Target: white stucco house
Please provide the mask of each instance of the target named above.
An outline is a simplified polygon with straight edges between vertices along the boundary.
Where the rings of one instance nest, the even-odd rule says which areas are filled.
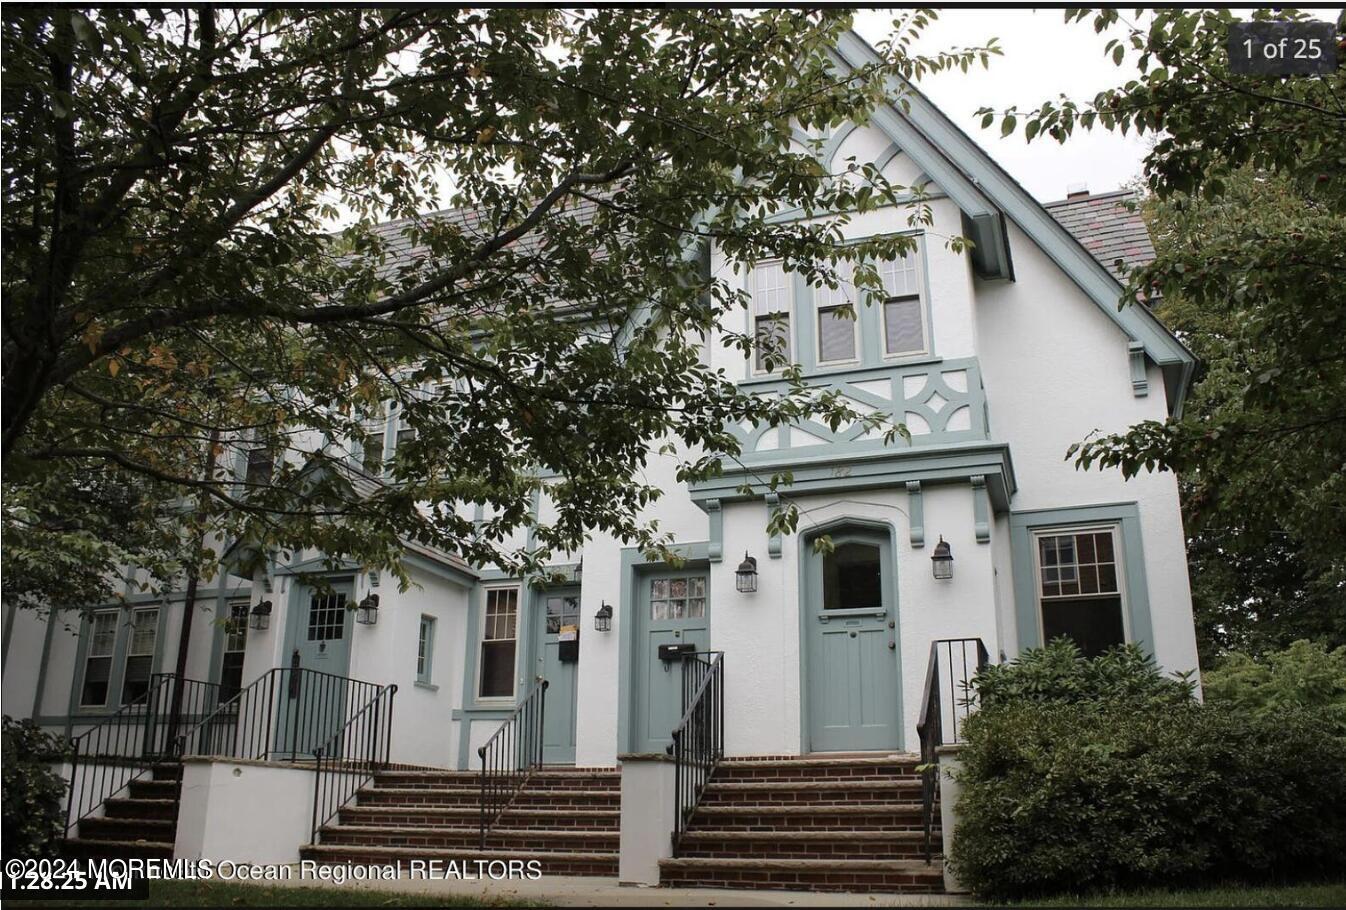
[[[1143,304],[1120,309],[1115,260],[1141,261],[1153,251],[1124,193],[1082,194],[1046,206],[1032,197],[920,93],[910,93],[908,109],[884,106],[866,126],[845,125],[826,137],[823,166],[855,157],[899,184],[927,184],[934,219],[912,256],[880,265],[886,295],[858,308],[856,322],[831,318],[832,300],[767,262],[740,276],[752,300],[736,328],[781,332],[810,381],[835,387],[861,412],[886,411],[906,423],[912,437],[887,443],[857,427],[742,427],[743,463],[718,480],[689,487],[674,480],[677,457],[651,454],[644,470],[666,489],[652,516],[673,535],[686,562],[676,568],[647,562],[631,545],[599,534],[555,568],[572,582],[547,588],[410,544],[405,562],[416,585],[408,592],[358,565],[330,576],[335,594],[316,595],[300,579],[317,554],[302,554],[247,577],[230,575],[201,583],[187,677],[223,687],[225,699],[276,669],[293,666],[398,689],[387,735],[390,761],[399,765],[475,772],[479,750],[534,689],[547,680],[541,759],[549,766],[618,770],[630,757],[664,754],[684,710],[680,661],[660,646],[679,644],[722,654],[723,755],[732,758],[915,753],[933,641],[980,639],[992,660],[1006,659],[1059,634],[1073,637],[1087,652],[1136,641],[1170,672],[1196,669],[1197,655],[1176,477],[1145,473],[1128,482],[1112,471],[1079,471],[1064,457],[1069,446],[1095,431],[1112,432],[1180,411],[1195,362],[1192,356]],[[73,736],[93,727],[151,689],[153,674],[173,672],[183,612],[181,591],[150,599],[127,584],[127,605],[108,605],[86,620],[4,609],[3,712]],[[771,537],[765,529],[774,498],[764,479],[783,467],[794,473],[787,495],[802,513],[798,534]],[[754,391],[769,395],[781,380],[711,337],[705,355]],[[902,208],[854,217],[845,230],[854,237],[913,231]],[[853,35],[838,47],[840,60],[856,65],[871,51]],[[746,556],[755,561],[755,591],[740,592],[735,575]],[[378,594],[376,623],[361,623],[351,608]],[[951,577],[938,577],[932,557],[942,541],[952,559]],[[942,239],[960,233],[976,241],[975,251],[953,252]],[[385,431],[386,455],[395,451],[399,428],[393,414]],[[247,628],[262,602],[271,610],[265,628]],[[830,534],[834,552],[819,556],[811,543]],[[709,250],[712,269],[730,275],[718,249]],[[550,505],[543,494],[533,506],[545,523]]]

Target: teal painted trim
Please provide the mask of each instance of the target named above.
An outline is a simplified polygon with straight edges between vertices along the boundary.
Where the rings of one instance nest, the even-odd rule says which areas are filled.
[[[39,715],[44,694],[52,639],[54,630],[55,610],[48,610],[42,652],[40,660],[31,716]],[[79,674],[82,663],[77,660],[76,667],[77,674]]]
[[[222,665],[226,625],[229,614],[229,599],[222,590],[217,593],[216,598],[215,618],[212,624],[213,629],[207,679],[212,682],[219,683],[222,670]],[[247,595],[251,603],[251,593],[250,588]],[[243,599],[241,595],[234,599]]]
[[[1014,270],[1008,238],[1008,234],[1003,211],[970,217],[965,212],[962,216],[963,234],[972,241],[970,256],[975,275],[984,280],[1015,280]]]
[[[767,550],[769,558],[776,559],[782,556],[782,535],[777,532],[773,532],[768,535],[768,543]],[[769,521],[771,516],[779,507],[779,494],[775,492],[767,492],[764,497],[766,504]]]
[[[723,557],[723,515],[720,501],[716,499],[710,499],[703,505],[708,516],[709,533],[708,558],[711,563],[719,563]]]
[[[4,663],[8,663],[8,657],[11,639],[14,626],[17,608],[14,604],[6,604],[4,608],[3,633],[3,642],[0,659]]]
[[[633,751],[633,728],[631,717],[640,692],[633,675],[634,653],[634,639],[637,629],[634,605],[636,577],[640,572],[665,567],[665,563],[648,560],[639,547],[623,547],[621,551],[617,632],[619,637],[617,754]],[[709,566],[709,542],[693,542],[673,545],[671,549],[689,564],[694,565],[700,563]],[[708,612],[712,605],[711,579],[708,572],[706,598]],[[709,612],[707,618],[709,629]]]
[[[991,538],[990,513],[990,505],[986,487],[986,479],[984,475],[972,475],[969,479],[972,488],[975,536],[978,543],[989,543]]]
[[[812,528],[798,536],[798,571],[797,604],[800,665],[799,673],[800,725],[800,754],[808,754],[810,750],[809,684],[808,671],[809,632],[807,610],[810,568],[813,561],[812,545],[814,540],[837,529],[853,528],[874,531],[888,536],[891,566],[888,575],[888,590],[886,594],[892,605],[891,612],[894,624],[893,635],[897,646],[893,652],[896,663],[898,751],[905,751],[908,736],[901,720],[905,716],[902,683],[902,627],[897,574],[898,562],[897,529],[891,522],[864,518],[839,517]]]
[[[909,481],[920,481],[924,483],[966,481],[973,475],[985,475],[992,503],[997,511],[1008,511],[1010,498],[1017,488],[1008,445],[1004,443],[978,443],[931,450],[888,450],[870,454],[848,455],[841,453],[807,459],[782,457],[775,468],[792,470],[793,480],[788,489],[792,495],[811,493],[834,493],[884,487],[899,487]],[[769,480],[772,466],[728,467],[720,476],[693,484],[689,489],[691,499],[699,504],[712,498],[725,502],[754,499],[770,491]]]
[[[911,83],[892,76],[887,97],[905,100],[906,116],[899,115],[892,102],[877,109],[873,119],[921,167],[928,156],[935,166],[925,168],[970,217],[1001,211],[1016,223],[1130,338],[1144,343],[1146,354],[1160,366],[1178,365],[1169,390],[1171,412],[1180,408],[1196,361],[1192,352],[1157,319],[1148,307],[1134,304],[1118,308],[1124,290],[1114,277],[1062,226],[1045,209]],[[879,61],[877,53],[853,30],[840,37],[836,50],[843,68],[854,68]]]
[[[1138,505],[1134,502],[1014,512],[1010,513],[1010,529],[1019,652],[1041,645],[1036,591],[1033,534],[1038,531],[1094,524],[1119,525],[1126,586],[1124,599],[1128,622],[1128,639],[1153,655],[1155,649]]]
[[[908,494],[908,516],[910,527],[910,543],[914,549],[923,548],[925,540],[923,498],[921,481],[915,480],[906,482],[906,487]]]
[[[169,603],[164,600],[156,600],[151,602],[100,609],[94,613],[117,612],[118,620],[109,674],[107,698],[103,705],[85,705],[80,702],[84,679],[91,624],[88,615],[82,615],[72,684],[68,699],[69,715],[108,715],[121,709],[120,698],[125,679],[126,661],[134,613],[143,609],[157,608],[155,647],[151,663],[151,673],[162,673]],[[45,684],[45,672],[48,655],[44,647],[41,683]],[[51,619],[48,623],[48,640],[51,632]]]
[[[334,566],[329,564],[324,556],[317,556],[297,563],[276,566],[273,574],[277,576],[286,575],[318,575],[323,576],[359,574],[364,570],[359,564],[349,559],[341,559]]]
[[[406,550],[401,557],[403,563],[408,567],[419,569],[460,587],[470,589],[476,584],[477,579],[467,572],[456,567]],[[371,579],[371,586],[376,586]]]
[[[290,582],[287,596],[288,602],[281,660],[282,666],[289,667],[292,655],[297,647],[304,592],[309,591],[309,587],[295,579]],[[350,584],[351,594],[348,604],[343,632],[346,636],[345,663],[339,675],[349,675],[354,643],[353,638],[355,625],[353,618],[354,595],[357,589],[356,578],[348,571],[330,571],[322,574],[325,581],[333,585],[345,582]],[[355,574],[359,574],[358,567]]]
[[[1146,397],[1148,393],[1148,382],[1147,369],[1144,346],[1141,342],[1131,340],[1128,344],[1128,354],[1134,397]]]
[[[792,302],[793,360],[800,365],[806,375],[816,373],[820,368],[817,359],[816,315],[812,290],[800,272],[790,273],[792,284]]]

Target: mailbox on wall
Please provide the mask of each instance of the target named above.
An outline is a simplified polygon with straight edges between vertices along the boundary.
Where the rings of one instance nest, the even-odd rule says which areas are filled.
[[[579,629],[577,625],[564,625],[559,628],[557,659],[562,662],[578,662],[578,645]]]
[[[693,643],[675,643],[671,644],[662,644],[658,646],[658,658],[662,661],[669,662],[680,661],[696,653],[698,647]]]

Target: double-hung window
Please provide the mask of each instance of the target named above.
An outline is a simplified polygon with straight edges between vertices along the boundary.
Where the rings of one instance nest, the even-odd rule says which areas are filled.
[[[375,418],[364,422],[362,427],[365,438],[361,441],[360,466],[367,473],[374,476],[379,476],[383,473],[386,423],[384,419]]]
[[[420,619],[418,633],[416,667],[416,681],[425,684],[431,684],[431,679],[434,639],[435,618],[423,615]]]
[[[751,299],[752,328],[755,341],[754,370],[759,373],[774,372],[792,361],[791,336],[791,278],[779,259],[760,263],[753,269],[749,277],[749,291]]]
[[[882,311],[884,354],[889,357],[903,357],[929,353],[929,335],[920,277],[920,251],[918,247],[901,258],[879,261],[878,268],[884,295]]]
[[[229,700],[241,690],[249,614],[249,602],[245,600],[236,600],[229,603],[229,616],[225,626],[223,635],[224,643],[219,682],[219,701],[222,703]]]
[[[80,705],[89,707],[107,705],[117,635],[119,610],[96,612],[90,620],[88,644],[86,653],[81,692]]]
[[[1063,636],[1072,639],[1086,656],[1095,656],[1126,641],[1123,567],[1116,525],[1084,528],[1043,530],[1035,534],[1039,615],[1044,643]]]
[[[816,310],[817,330],[817,361],[821,364],[853,362],[857,357],[858,309],[854,280],[854,263],[850,261],[837,262],[835,269],[839,284],[835,289],[824,285],[813,289]],[[849,306],[849,315],[845,310]]]
[[[487,588],[483,625],[480,658],[479,698],[508,698],[514,696],[515,686],[514,682],[517,642],[519,591],[518,587]]]
[[[127,704],[143,696],[148,692],[153,666],[158,627],[159,611],[157,607],[132,611],[122,685],[121,704]]]

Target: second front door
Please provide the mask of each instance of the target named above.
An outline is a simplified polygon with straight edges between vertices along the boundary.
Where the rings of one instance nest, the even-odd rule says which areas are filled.
[[[534,650],[538,675],[549,683],[545,696],[543,726],[543,762],[549,764],[574,764],[576,751],[576,735],[579,613],[580,595],[579,588],[567,589],[550,589],[539,592],[535,602],[542,615],[535,617],[534,628],[538,631]]]
[[[657,570],[637,575],[638,595],[636,599],[636,660],[633,668],[636,691],[633,706],[634,752],[662,752],[671,741],[671,735],[682,716],[683,678],[681,660],[660,660],[659,645],[691,644],[702,653],[709,647],[709,603],[705,570]]]

